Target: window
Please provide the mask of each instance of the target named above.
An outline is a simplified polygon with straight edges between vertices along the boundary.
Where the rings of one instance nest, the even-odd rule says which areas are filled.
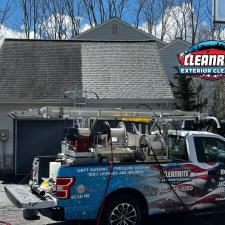
[[[113,23],[112,26],[112,33],[114,34],[118,34],[119,30],[119,25],[117,23]]]
[[[200,162],[225,162],[225,142],[217,138],[209,137],[194,137],[195,146],[198,160]]]
[[[186,139],[184,137],[178,136],[169,136],[168,139],[168,144],[169,158],[174,162],[180,162],[189,161],[188,156],[186,144]]]

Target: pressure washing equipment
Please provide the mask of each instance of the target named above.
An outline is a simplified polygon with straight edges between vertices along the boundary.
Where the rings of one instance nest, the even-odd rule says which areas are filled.
[[[74,169],[79,167],[85,168],[84,176],[90,167],[86,165],[93,165],[97,167],[101,165],[107,173],[104,178],[100,179],[102,191],[98,194],[99,198],[97,202],[101,201],[101,206],[98,213],[97,224],[99,225],[106,206],[105,202],[114,179],[112,179],[113,170],[115,165],[126,167],[130,162],[138,166],[132,167],[136,170],[141,163],[141,167],[146,167],[151,170],[157,170],[162,175],[156,178],[159,182],[162,177],[166,186],[166,182],[170,186],[171,192],[174,192],[173,200],[182,210],[189,211],[188,206],[182,200],[174,187],[174,183],[171,183],[161,165],[162,161],[166,166],[168,162],[174,164],[170,156],[168,136],[168,131],[169,127],[167,123],[173,123],[173,120],[166,120],[162,124],[159,116],[149,117],[145,114],[144,116],[136,115],[134,116],[131,112],[127,113],[118,113],[116,117],[112,116],[112,111],[109,117],[101,115],[97,118],[90,117],[83,117],[83,121],[79,121],[81,126],[74,126],[62,144],[62,150],[54,160],[49,163],[50,168],[48,181],[51,179],[56,180],[56,177],[64,177],[69,175],[64,173],[64,168],[71,170],[71,176],[75,176],[76,181],[82,181],[83,176]],[[37,195],[41,197],[49,194],[57,197],[58,195],[50,190],[42,188],[42,183],[33,175],[30,185],[31,190]],[[84,137],[90,140],[86,149],[84,150],[81,145],[78,145],[79,141]],[[76,208],[76,201],[72,201],[76,193],[77,189],[71,191],[71,198],[67,198]],[[41,174],[41,170],[36,169],[40,172],[39,178],[46,179]],[[35,168],[40,166],[34,166],[34,175],[35,173]],[[163,125],[162,131],[159,127]],[[146,166],[147,163],[153,165]],[[60,196],[58,202],[61,203]],[[115,176],[115,180],[119,177]],[[175,136],[182,135],[182,133]],[[106,111],[104,113],[110,113]],[[58,168],[59,170],[57,175]]]

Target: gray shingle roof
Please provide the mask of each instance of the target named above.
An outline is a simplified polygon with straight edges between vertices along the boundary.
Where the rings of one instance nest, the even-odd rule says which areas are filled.
[[[0,52],[0,98],[27,98],[42,99],[46,98],[51,99],[63,98],[63,95],[66,90],[73,90],[75,82],[78,86],[82,86],[81,75],[81,47],[80,43],[68,42],[40,41],[27,41],[11,40],[9,39],[4,42]]]
[[[85,43],[81,48],[82,60],[83,87],[88,90],[97,91],[98,95],[103,98],[124,98],[147,99],[172,99],[173,97],[169,84],[162,66],[160,63],[160,59],[156,43],[154,42],[138,42],[134,43],[132,42],[104,43],[98,42],[100,43]]]
[[[100,98],[124,99],[128,98],[143,99],[173,99],[172,93],[160,62],[158,51],[155,42],[93,42],[71,41],[56,41],[18,40],[8,39],[4,43],[0,51],[0,99],[38,99],[62,99],[65,91],[74,89],[75,83],[78,88],[97,92]]]

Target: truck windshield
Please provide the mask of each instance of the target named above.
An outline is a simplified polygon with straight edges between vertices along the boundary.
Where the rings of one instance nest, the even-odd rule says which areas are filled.
[[[196,149],[197,157],[199,162],[225,162],[225,142],[217,138],[209,137],[194,137],[195,149]]]

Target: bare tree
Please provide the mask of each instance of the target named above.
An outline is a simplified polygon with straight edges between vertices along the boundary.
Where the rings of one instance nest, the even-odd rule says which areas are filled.
[[[77,0],[76,3],[78,4],[74,4],[74,0],[65,0],[66,2],[66,8],[71,24],[72,28],[71,35],[72,38],[78,35],[80,31],[81,25],[81,18],[83,14],[83,7],[82,0]]]
[[[80,20],[83,12],[82,9],[83,0],[56,0],[58,1],[52,0],[20,0],[20,4],[23,14],[23,32],[26,38],[31,38],[31,33],[33,34],[32,38],[57,39],[61,39],[72,38],[79,34],[81,24]]]
[[[120,17],[118,18],[122,17],[122,15],[126,2],[126,0],[108,0],[109,10],[108,9],[109,13],[109,17],[108,17],[109,19],[113,17]]]
[[[43,4],[42,0],[20,0],[20,6],[22,11],[23,21],[22,31],[24,34],[25,38],[36,38],[40,37],[39,33],[39,29],[41,14],[41,7],[40,9],[41,4]],[[32,32],[32,37],[31,35]]]
[[[98,24],[97,19],[97,14],[96,16],[97,12],[95,11],[96,1],[97,0],[83,0],[84,5],[86,12],[86,14],[88,18],[89,23],[91,27],[96,26]]]
[[[144,5],[143,12],[145,20],[147,24],[147,29],[150,34],[153,34],[153,28],[157,25],[158,21],[158,16],[160,11],[159,2],[158,0],[146,0]]]
[[[173,5],[173,1],[169,0],[161,0],[160,3],[160,12],[159,16],[160,14],[161,24],[161,35],[160,39],[163,40],[164,40],[165,37],[168,32],[168,27],[170,30],[169,25],[169,19],[171,16],[171,10]]]
[[[170,1],[169,0],[165,6],[166,1],[163,1],[161,17],[162,22],[162,26],[161,39],[166,36],[168,38],[172,41],[177,38],[181,38],[186,41],[188,41],[194,44],[199,41],[200,36],[201,37],[200,33],[206,33],[209,28],[204,25],[206,24],[205,17],[208,9],[206,4],[208,0],[177,0],[173,2]],[[209,20],[208,23],[212,23]]]
[[[5,23],[12,13],[12,4],[13,0],[7,0],[5,4],[4,5],[0,5],[0,31],[1,29],[3,24]],[[0,33],[0,40],[4,37],[5,33],[1,32]]]
[[[97,6],[99,13],[99,18],[100,16],[99,20],[100,18],[100,23],[103,23],[107,18],[107,12],[105,8],[105,1],[103,0],[97,0]]]
[[[171,40],[173,40],[177,38],[181,38],[187,41],[191,24],[190,19],[191,6],[189,0],[179,0],[177,6],[172,7],[171,10],[171,17],[172,17],[174,22],[171,28],[173,29],[173,37],[170,36]]]
[[[25,33],[26,38],[30,38],[31,24],[31,19],[32,21],[31,14],[31,1],[21,0],[21,6],[23,13],[23,29]]]
[[[85,15],[91,27],[95,26],[100,23],[102,23],[108,19],[112,19],[110,18],[115,17],[121,18],[125,9],[125,5],[126,7],[127,0],[83,0],[83,6],[85,10]]]
[[[12,4],[12,0],[7,0],[5,5],[0,6],[0,29],[2,25],[7,19],[8,19],[11,14]]]
[[[195,0],[190,0],[191,8],[191,13],[190,11],[191,19],[191,27],[192,35],[191,33],[192,44],[194,44],[196,43],[196,39],[197,33],[199,29],[199,26],[202,21],[201,19],[202,17],[202,10],[201,10],[203,6],[202,4],[203,2],[202,0],[194,1]]]
[[[142,15],[142,11],[143,11],[146,0],[137,0],[136,3],[136,8],[134,10],[134,24],[136,28],[138,28],[140,24],[140,18]]]
[[[124,10],[125,10],[125,7],[127,3],[127,0],[118,0],[118,5],[117,3],[116,10],[117,8],[115,16],[120,17],[118,18],[122,18]]]
[[[113,17],[123,17],[124,12],[129,12],[131,16],[130,19],[136,27],[141,27],[142,24],[146,25],[147,31],[152,34],[159,35],[161,40],[172,41],[177,38],[181,38],[194,44],[199,41],[212,38],[221,39],[224,37],[224,27],[221,25],[211,27],[211,0],[140,0],[132,1],[132,7],[129,8],[129,0],[43,0],[20,0],[20,4],[23,14],[23,31],[26,38],[31,38],[31,33],[34,38],[62,39],[65,38],[72,38],[79,34],[81,28],[85,20],[92,27]],[[5,17],[0,16],[4,19]],[[0,10],[0,15],[2,14]]]

